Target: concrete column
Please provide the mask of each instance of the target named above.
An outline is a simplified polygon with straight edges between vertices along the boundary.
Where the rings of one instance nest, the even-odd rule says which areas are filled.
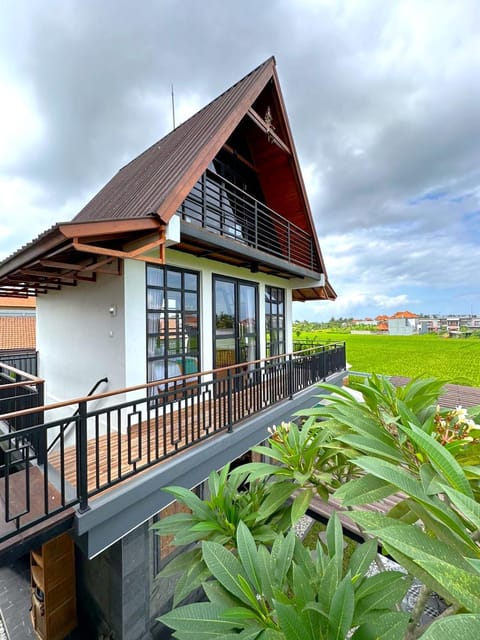
[[[148,524],[143,524],[138,527],[91,561],[82,556],[77,563],[79,589],[78,602],[81,624],[86,627],[92,637],[116,640],[150,640],[150,594],[149,539]]]

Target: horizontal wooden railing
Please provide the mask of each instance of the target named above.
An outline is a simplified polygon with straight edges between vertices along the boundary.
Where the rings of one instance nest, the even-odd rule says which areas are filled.
[[[77,504],[80,510],[88,510],[90,498],[221,432],[231,432],[238,423],[282,401],[345,368],[345,343],[318,346],[316,351],[309,350],[286,354],[229,367],[171,378],[129,388],[3,414],[0,419],[9,422],[33,416],[45,416],[47,420],[0,436],[0,448],[4,453],[0,471],[5,511],[4,539]],[[43,506],[33,519],[31,500],[32,490],[29,470],[41,463]],[[56,438],[58,443],[51,451],[45,446]],[[67,418],[73,425],[67,430],[63,429]],[[2,525],[0,521],[0,542],[2,538]]]

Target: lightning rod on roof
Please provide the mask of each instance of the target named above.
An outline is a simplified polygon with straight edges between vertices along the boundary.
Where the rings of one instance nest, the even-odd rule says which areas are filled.
[[[171,91],[172,109],[172,115],[173,129],[175,129],[175,109],[174,90],[173,83],[172,83],[171,87]]]

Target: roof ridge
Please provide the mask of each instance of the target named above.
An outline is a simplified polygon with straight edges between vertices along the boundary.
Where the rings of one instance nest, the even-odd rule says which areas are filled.
[[[208,103],[202,107],[173,129],[167,133],[161,138],[152,144],[138,155],[133,158],[119,169],[116,174],[118,174],[143,155],[149,152],[153,148],[161,143],[164,143],[167,139],[194,119],[216,102],[221,100],[225,95],[232,91],[251,76],[258,72],[262,68],[272,62],[275,68],[276,62],[275,57],[272,55],[254,69],[214,98]]]

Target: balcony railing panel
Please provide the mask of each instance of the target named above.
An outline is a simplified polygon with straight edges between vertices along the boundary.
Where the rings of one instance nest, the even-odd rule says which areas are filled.
[[[0,361],[0,405],[2,413],[11,414],[10,418],[5,421],[10,431],[22,432],[23,440],[29,442],[42,459],[44,452],[44,441],[37,438],[36,433],[31,441],[25,430],[31,426],[37,424],[43,420],[43,413],[28,411],[44,404],[44,381],[29,373],[17,369]],[[25,409],[28,413],[22,413]]]
[[[0,363],[10,366],[26,374],[29,374],[33,376],[37,376],[37,367],[38,355],[35,350],[26,350],[0,350]]]
[[[250,246],[268,254],[283,258],[290,263],[315,271],[320,271],[312,238],[309,234],[228,181],[208,169],[196,184],[181,206],[179,212],[184,221],[196,224],[210,231]]]
[[[330,374],[345,368],[345,344],[337,343],[312,350],[307,350],[201,373],[193,381],[191,375],[159,381],[115,392],[109,392],[54,405],[56,411],[77,406],[75,414],[45,423],[38,418],[50,407],[40,407],[0,416],[0,420],[36,419],[36,423],[25,428],[19,433],[14,432],[0,436],[0,449],[5,452],[0,471],[6,509],[6,521],[11,527],[2,537],[7,538],[75,504],[82,510],[86,509],[92,497],[219,433],[233,431],[236,425],[324,379]],[[43,500],[36,500],[34,515],[32,503],[32,473],[37,471],[41,462],[43,471]],[[41,449],[44,460],[31,443],[55,441],[55,449]],[[0,541],[2,533],[0,521]]]

